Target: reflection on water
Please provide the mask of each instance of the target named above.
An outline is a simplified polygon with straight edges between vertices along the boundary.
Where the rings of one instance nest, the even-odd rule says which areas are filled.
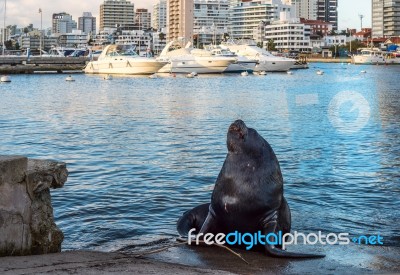
[[[65,233],[64,249],[90,248],[108,250],[161,238],[176,236],[175,222],[183,211],[208,200],[227,151],[225,143],[227,128],[232,121],[241,118],[270,142],[280,160],[285,182],[285,193],[292,210],[293,229],[300,231],[348,232],[352,235],[363,234],[382,234],[387,245],[399,245],[400,169],[400,90],[397,82],[400,67],[371,66],[367,67],[332,64],[311,65],[311,70],[296,71],[294,75],[281,74],[241,77],[236,75],[216,76],[203,76],[193,79],[165,77],[150,79],[143,77],[116,77],[111,81],[104,81],[101,76],[76,75],[73,83],[64,82],[64,75],[14,75],[11,85],[0,85],[1,100],[0,113],[0,149],[2,154],[22,154],[30,157],[59,159],[67,162],[70,174],[64,189],[52,191],[53,203],[58,224]],[[369,108],[369,116],[364,128],[354,131],[346,131],[362,113],[362,107],[345,97],[329,116],[329,107],[334,97],[341,92],[349,92],[365,99]],[[324,69],[326,75],[320,76],[315,74],[316,67]],[[358,73],[365,68],[368,74]]]

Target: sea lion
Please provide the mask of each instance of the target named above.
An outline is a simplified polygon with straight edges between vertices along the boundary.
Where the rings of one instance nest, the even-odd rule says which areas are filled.
[[[283,195],[283,179],[278,160],[274,152],[268,142],[258,134],[256,130],[247,127],[242,120],[237,120],[228,128],[227,139],[228,154],[217,178],[211,198],[211,203],[202,204],[184,213],[177,223],[177,230],[181,236],[187,236],[191,229],[196,228],[195,234],[222,233],[226,234],[236,231],[243,233],[256,233],[260,231],[265,235],[282,231],[283,235],[291,230],[291,218],[290,209]],[[307,254],[288,252],[268,243],[262,246],[266,254],[275,257],[309,258],[324,257],[324,255]]]

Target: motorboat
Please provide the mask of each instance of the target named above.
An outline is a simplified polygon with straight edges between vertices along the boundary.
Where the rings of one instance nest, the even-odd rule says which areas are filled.
[[[68,77],[67,76],[65,80],[70,82],[74,82],[76,80],[74,79],[73,78],[70,74]]]
[[[352,58],[352,62],[355,64],[386,64],[387,62],[384,54],[385,53],[380,50],[376,48],[361,48],[359,54],[353,55]]]
[[[247,57],[243,56],[240,56],[233,52],[228,49],[230,48],[223,48],[219,46],[211,46],[205,49],[209,51],[210,51],[213,56],[223,56],[236,58],[236,61],[228,66],[224,73],[236,73],[241,72],[244,70],[251,72],[253,72],[255,67],[257,63],[257,59],[251,59]]]
[[[284,57],[274,56],[269,52],[262,48],[256,46],[253,41],[248,41],[244,40],[235,42],[231,40],[232,41],[224,42],[221,46],[228,48],[233,52],[240,56],[243,56],[248,58],[257,60],[257,63],[254,69],[255,71],[278,72],[282,72],[287,71],[292,68],[296,61],[296,60],[290,58]]]
[[[99,57],[97,61],[91,61],[85,66],[84,71],[85,73],[98,74],[127,74],[131,75],[136,74],[153,74],[166,65],[169,61],[163,61],[158,59],[146,57],[142,57],[138,56],[134,49],[134,47],[130,45],[107,45],[104,49]]]
[[[159,57],[163,60],[170,62],[158,71],[161,73],[185,73],[187,74],[194,71],[199,74],[216,73],[221,73],[225,71],[229,65],[237,61],[237,57],[227,56],[217,56],[213,55],[210,51],[200,49],[196,49],[192,47],[190,41],[185,48],[179,48],[170,50],[174,43],[174,41],[170,41],[165,47]]]
[[[7,75],[3,75],[2,77],[1,75],[0,82],[4,82],[7,83],[11,82],[11,78]]]
[[[65,48],[64,48],[65,47],[52,47],[48,52],[42,51],[41,57],[65,57],[70,55],[76,52],[77,50],[82,51],[86,51],[86,49]]]

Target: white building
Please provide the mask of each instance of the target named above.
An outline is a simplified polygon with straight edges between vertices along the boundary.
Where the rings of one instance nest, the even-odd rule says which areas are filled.
[[[296,15],[297,18],[303,18],[311,20],[317,20],[318,12],[318,0],[291,0],[291,4],[295,7]]]
[[[293,18],[295,15],[295,8],[290,4],[290,0],[230,0],[230,28],[229,33],[231,38],[244,38],[251,39],[253,38],[254,30],[259,26],[260,22],[268,23],[274,20],[279,20],[280,12],[289,12]]]
[[[155,55],[159,54],[163,50],[166,45],[166,38],[165,31],[166,30],[162,29],[158,32],[156,32],[152,33],[152,48],[154,52]],[[160,39],[161,38],[163,39]]]
[[[90,35],[86,34],[79,30],[74,30],[70,33],[64,34],[59,35],[57,41],[57,45],[63,47],[83,47],[87,46],[87,43],[90,37]]]
[[[166,27],[167,19],[167,9],[166,0],[160,0],[155,4],[153,6],[152,25],[152,27],[158,31],[162,30],[161,29]]]
[[[117,36],[119,37],[115,40],[115,44],[124,45],[131,45],[135,46],[135,49],[139,52],[141,56],[145,56],[148,48],[151,48],[152,38],[150,34],[142,30],[133,30],[131,31],[122,31],[122,34]]]
[[[333,46],[337,45],[338,46],[345,45],[351,41],[353,41],[357,40],[357,38],[353,36],[348,37],[345,35],[336,35],[332,36],[325,36],[323,39],[325,43],[326,46]]]
[[[265,26],[265,39],[266,43],[272,39],[274,42],[276,49],[283,52],[291,51],[300,52],[310,52],[312,48],[310,42],[310,27],[300,22],[299,18],[291,18],[287,13],[283,12],[281,14],[281,20],[277,21],[273,21],[269,24]]]

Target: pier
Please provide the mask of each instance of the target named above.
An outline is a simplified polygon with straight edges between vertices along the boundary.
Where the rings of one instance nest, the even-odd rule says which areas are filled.
[[[89,57],[45,57],[35,56],[31,57],[23,56],[0,56],[0,74],[24,74],[41,73],[50,72],[61,73],[71,71],[81,71],[89,60]]]

